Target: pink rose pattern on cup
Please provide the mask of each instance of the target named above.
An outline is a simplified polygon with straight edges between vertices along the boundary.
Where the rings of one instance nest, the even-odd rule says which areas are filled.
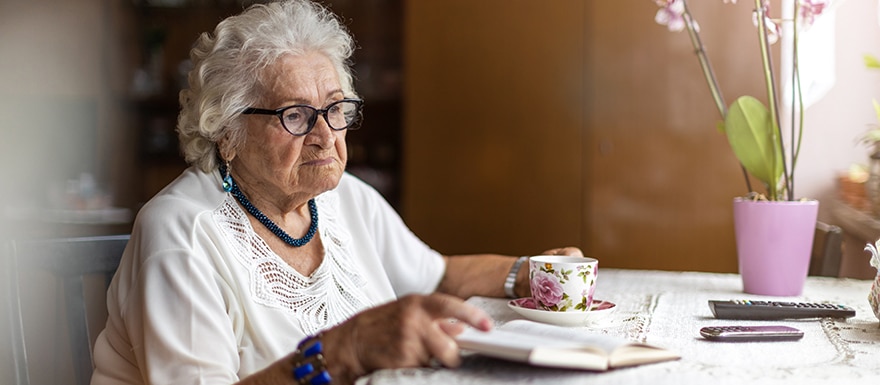
[[[582,311],[589,311],[592,300],[594,283],[596,275],[594,269],[587,266],[578,266],[573,270],[555,270],[551,263],[544,263],[537,272],[533,272],[531,279],[532,294],[538,308],[553,311],[567,311],[571,309]],[[576,279],[580,278],[585,283],[589,283],[589,289],[582,290],[580,299],[574,300],[568,294],[564,293],[562,285],[572,278],[573,272]]]
[[[532,279],[532,283],[533,297],[544,306],[550,308],[558,307],[559,303],[564,299],[568,299],[567,295],[564,295],[562,286],[556,276],[542,270],[536,273]]]

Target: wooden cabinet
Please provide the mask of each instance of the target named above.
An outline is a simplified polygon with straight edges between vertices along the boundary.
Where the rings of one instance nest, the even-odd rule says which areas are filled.
[[[176,130],[177,116],[180,108],[178,100],[179,91],[186,86],[186,78],[189,68],[189,49],[202,32],[210,32],[220,20],[241,10],[241,6],[229,1],[164,1],[141,2],[133,1],[128,4],[127,11],[131,22],[126,34],[132,46],[128,51],[128,86],[124,98],[127,102],[126,115],[131,128],[135,131],[137,160],[138,189],[135,200],[141,203],[145,202],[183,171],[187,166],[180,153]]]

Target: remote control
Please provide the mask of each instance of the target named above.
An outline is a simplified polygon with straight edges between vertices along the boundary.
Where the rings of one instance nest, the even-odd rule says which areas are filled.
[[[787,326],[772,325],[774,326],[716,326],[704,327],[700,329],[700,334],[705,338],[709,340],[716,341],[744,342],[749,341],[789,341],[801,339],[805,333],[795,328]]]
[[[829,303],[810,303],[767,301],[737,300],[723,301],[709,300],[709,306],[715,318],[726,319],[769,320],[816,318],[824,317],[839,318],[849,318],[855,316],[855,310],[847,306]]]

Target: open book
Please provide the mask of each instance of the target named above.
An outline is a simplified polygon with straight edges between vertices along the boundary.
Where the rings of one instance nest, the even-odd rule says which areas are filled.
[[[544,366],[602,371],[613,368],[658,362],[679,359],[679,355],[671,351],[651,345],[633,342],[619,337],[594,333],[584,330],[544,324],[526,320],[513,320],[488,332],[483,332],[469,328],[456,338],[460,348],[492,357]]]

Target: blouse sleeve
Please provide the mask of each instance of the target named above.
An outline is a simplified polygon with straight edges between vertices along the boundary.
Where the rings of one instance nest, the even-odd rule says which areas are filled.
[[[170,251],[149,257],[143,264],[136,283],[126,301],[126,322],[133,323],[126,329],[136,335],[129,335],[137,362],[146,384],[226,384],[238,381],[237,375],[239,360],[235,335],[222,298],[226,297],[206,272],[213,271],[198,259],[180,255],[183,251]]]
[[[343,215],[352,223],[360,223],[369,233],[381,262],[395,293],[399,296],[414,293],[426,294],[434,291],[439,283],[445,271],[445,263],[440,253],[432,249],[414,234],[406,225],[400,216],[388,202],[372,187],[350,175],[346,174],[345,187],[341,197],[346,207]]]

